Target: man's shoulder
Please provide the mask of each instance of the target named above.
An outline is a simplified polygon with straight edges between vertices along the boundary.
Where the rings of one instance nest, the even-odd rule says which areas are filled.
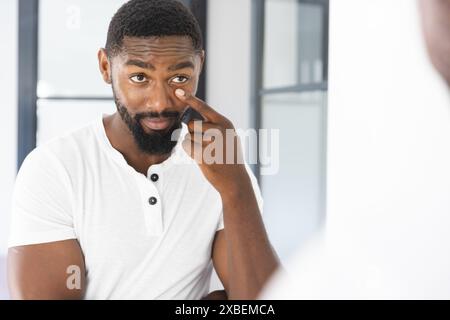
[[[31,161],[45,163],[45,161],[57,161],[61,163],[70,163],[79,159],[85,158],[86,154],[92,151],[98,144],[95,131],[95,124],[94,122],[84,126],[48,140],[39,145],[28,154],[26,160]]]

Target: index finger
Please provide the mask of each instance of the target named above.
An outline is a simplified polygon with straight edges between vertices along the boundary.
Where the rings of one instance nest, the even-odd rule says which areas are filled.
[[[182,89],[176,89],[175,92],[176,96],[181,100],[185,102],[195,110],[198,112],[208,121],[214,122],[220,120],[222,116],[216,111],[211,107],[203,101],[192,95],[187,93]]]

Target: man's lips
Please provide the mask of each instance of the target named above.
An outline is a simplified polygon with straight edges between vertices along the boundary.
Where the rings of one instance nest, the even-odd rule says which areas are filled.
[[[144,118],[140,120],[141,124],[149,129],[154,130],[164,130],[166,129],[174,122],[174,118]]]

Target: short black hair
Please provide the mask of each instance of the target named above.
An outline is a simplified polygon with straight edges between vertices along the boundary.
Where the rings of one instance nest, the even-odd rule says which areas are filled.
[[[201,50],[203,46],[203,42],[200,27],[196,19],[189,9],[180,2],[176,0],[131,0],[121,6],[112,18],[109,26],[105,48],[107,53],[110,58],[121,52],[124,37],[156,37],[171,36],[175,35],[180,36],[187,36],[191,38],[194,50]]]

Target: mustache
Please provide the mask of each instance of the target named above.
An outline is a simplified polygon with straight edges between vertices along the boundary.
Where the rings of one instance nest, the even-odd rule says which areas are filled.
[[[140,113],[135,115],[135,120],[138,121],[144,118],[164,118],[173,119],[171,118],[179,119],[181,115],[181,113],[177,111],[165,111],[161,112],[152,112]]]

